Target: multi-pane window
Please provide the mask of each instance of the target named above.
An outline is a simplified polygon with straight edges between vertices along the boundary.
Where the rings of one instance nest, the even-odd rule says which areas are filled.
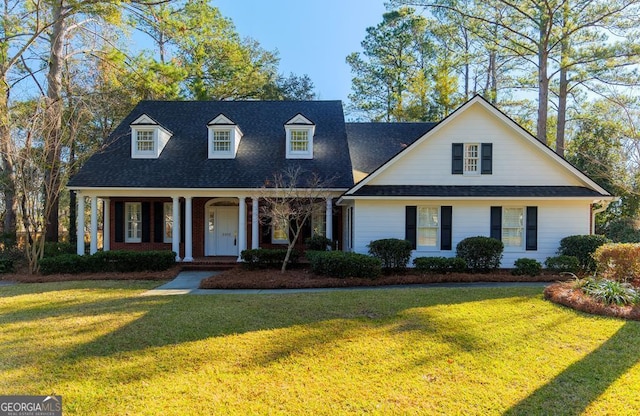
[[[479,173],[479,144],[464,144],[464,173]]]
[[[142,236],[142,224],[141,203],[126,203],[125,206],[126,223],[125,232],[125,242],[141,242]]]
[[[145,152],[154,151],[154,130],[136,130],[136,145],[137,151],[141,152]]]
[[[439,219],[439,211],[438,207],[418,207],[417,236],[417,245],[427,247],[436,247],[438,241]]]
[[[523,247],[524,227],[524,208],[503,208],[502,223],[502,240],[505,247]]]
[[[213,130],[213,152],[229,152],[231,149],[231,131],[227,130]]]
[[[164,224],[163,239],[165,243],[172,242],[173,232],[173,204],[170,202],[165,202],[164,205],[163,219]]]
[[[308,152],[309,148],[309,133],[307,129],[303,130],[291,130],[290,135],[290,150],[293,152]]]
[[[288,223],[281,219],[272,218],[272,243],[288,243]]]
[[[314,205],[311,219],[312,231],[312,235],[326,236],[326,207],[324,203],[319,203]]]

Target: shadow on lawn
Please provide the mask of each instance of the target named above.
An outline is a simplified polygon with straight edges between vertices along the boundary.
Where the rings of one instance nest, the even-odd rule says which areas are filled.
[[[507,416],[541,414],[566,415],[579,415],[612,384],[640,361],[640,346],[637,341],[640,324],[635,322],[627,322],[611,337],[599,347],[577,362],[569,366],[550,382],[539,388],[526,398],[503,414]],[[607,409],[615,414],[615,409]]]
[[[256,331],[285,328],[297,325],[320,324],[336,320],[377,320],[392,317],[404,310],[412,308],[454,304],[535,294],[538,289],[506,288],[502,289],[460,289],[453,295],[441,296],[439,290],[414,289],[393,291],[393,301],[385,301],[385,291],[365,291],[321,293],[315,294],[199,296],[168,296],[148,298],[163,301],[146,305],[146,312],[142,317],[90,343],[79,346],[69,354],[77,357],[88,356],[98,356],[197,341],[213,337],[241,334]],[[106,343],[112,347],[107,349],[102,347]]]

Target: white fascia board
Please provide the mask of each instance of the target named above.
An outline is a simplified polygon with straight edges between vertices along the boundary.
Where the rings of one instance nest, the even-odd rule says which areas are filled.
[[[429,201],[444,200],[467,201],[590,201],[596,203],[603,201],[615,201],[620,198],[612,196],[592,197],[536,197],[532,196],[514,197],[466,197],[444,196],[440,197],[422,196],[364,196],[342,195],[336,203],[338,205],[342,205],[343,201],[368,200],[392,200]]]

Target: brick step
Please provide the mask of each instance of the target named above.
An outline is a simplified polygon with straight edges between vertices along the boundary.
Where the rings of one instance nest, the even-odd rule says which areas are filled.
[[[199,263],[193,262],[195,263],[185,263],[181,265],[181,269],[185,271],[220,271],[232,269],[239,266],[237,262],[229,263],[207,262]]]

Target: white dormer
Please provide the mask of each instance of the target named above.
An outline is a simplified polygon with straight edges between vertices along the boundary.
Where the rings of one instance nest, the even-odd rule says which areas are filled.
[[[221,113],[207,124],[208,132],[208,155],[209,159],[231,159],[235,158],[239,145],[241,139],[243,134],[237,125]]]
[[[157,159],[173,134],[167,130],[149,116],[144,114],[131,123],[131,157],[135,159]]]
[[[286,159],[313,159],[313,138],[315,130],[315,124],[299,113],[285,124],[286,138]]]

